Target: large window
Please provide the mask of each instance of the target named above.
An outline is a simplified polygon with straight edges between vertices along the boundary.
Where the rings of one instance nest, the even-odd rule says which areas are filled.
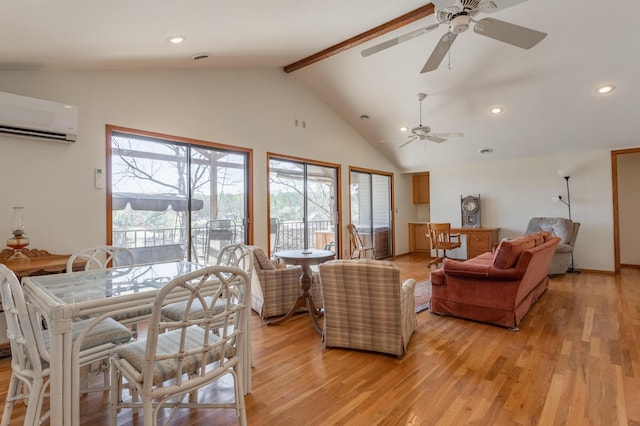
[[[270,250],[271,254],[281,250],[306,249],[326,249],[339,253],[339,209],[338,180],[340,165],[313,162],[306,160],[280,157],[269,154],[269,176]]]
[[[393,255],[392,188],[392,174],[352,169],[350,173],[350,197],[351,221],[356,227],[366,246],[373,245],[376,259],[391,257]]]
[[[215,263],[219,249],[224,246],[236,242],[249,242],[250,236],[247,186],[249,179],[250,150],[236,150],[209,143],[121,129],[108,126],[109,152],[107,175],[109,179],[108,196],[109,213],[108,226],[110,244],[132,248],[138,262],[152,262],[179,258],[208,264]]]

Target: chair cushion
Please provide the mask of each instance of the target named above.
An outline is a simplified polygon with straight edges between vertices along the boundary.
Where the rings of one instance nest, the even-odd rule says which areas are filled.
[[[253,252],[256,260],[260,268],[264,270],[272,270],[276,269],[272,262],[270,261],[262,249],[258,248],[254,248]]]
[[[140,340],[135,342],[121,346],[116,350],[117,355],[126,361],[137,370],[136,380],[142,381],[142,374],[145,363],[146,340]],[[156,355],[174,353],[178,351],[182,334],[180,329],[166,332],[158,335]],[[158,384],[175,377],[178,373],[178,361],[174,358],[158,361],[154,365],[153,383]],[[202,347],[205,335],[205,330],[197,326],[191,326],[186,331],[185,350],[191,350]],[[206,362],[208,364],[220,359],[233,357],[236,352],[234,347],[226,345],[225,354],[221,353],[221,347],[216,345],[209,350]],[[195,372],[201,365],[199,356],[189,356],[184,359],[182,373]],[[210,333],[209,340],[210,344],[217,342],[221,338]]]
[[[107,318],[95,326],[84,339],[80,349],[83,350],[99,346],[105,344],[111,344],[116,345],[129,342],[132,337],[132,333],[128,328],[111,318]],[[74,321],[72,325],[72,340],[75,341],[79,335],[94,319],[90,318],[85,320]],[[43,340],[47,348],[50,348],[49,330],[42,330]]]
[[[498,269],[505,269],[512,268],[516,263],[522,252],[536,246],[536,235],[526,235],[510,240],[501,242],[495,252],[493,260],[493,266]]]
[[[166,318],[172,321],[182,321],[184,316],[188,301],[181,301],[166,305],[162,309],[162,317]],[[191,306],[190,311],[189,320],[203,319],[205,310],[204,310],[200,301],[198,300],[194,300]],[[215,304],[213,313],[216,314],[224,311],[226,304],[226,299],[219,298]],[[204,300],[207,305],[211,303],[213,297],[205,297]]]

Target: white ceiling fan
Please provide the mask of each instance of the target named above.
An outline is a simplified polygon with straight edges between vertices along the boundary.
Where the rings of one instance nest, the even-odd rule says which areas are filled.
[[[539,43],[547,34],[539,31],[527,28],[492,18],[484,18],[476,21],[473,17],[480,12],[485,13],[493,13],[526,1],[527,0],[431,0],[435,7],[435,17],[438,23],[430,25],[363,50],[361,54],[366,57],[385,49],[427,33],[444,24],[449,24],[449,30],[441,38],[422,69],[421,74],[437,69],[451,47],[458,34],[467,31],[472,21],[474,24],[474,32],[487,37],[525,49],[529,49]]]
[[[438,143],[445,142],[450,137],[462,137],[465,135],[460,132],[438,133],[431,133],[431,127],[422,125],[422,101],[428,96],[424,93],[418,93],[417,96],[420,106],[420,125],[411,129],[412,136],[398,147],[401,148],[416,140],[427,140]]]

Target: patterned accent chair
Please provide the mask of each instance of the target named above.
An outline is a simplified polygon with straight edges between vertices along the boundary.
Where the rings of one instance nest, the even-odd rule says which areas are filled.
[[[271,262],[263,250],[253,245],[252,249],[254,257],[254,273],[252,277],[251,306],[263,319],[284,315],[293,307],[298,297],[302,292],[300,288],[300,279],[303,269],[299,266],[290,266],[286,268],[284,264]],[[319,281],[314,274],[312,286],[310,291],[315,305],[318,309],[323,306],[322,297]],[[305,312],[307,308],[301,308],[299,312]]]
[[[323,338],[325,347],[339,347],[378,352],[400,356],[404,354],[417,322],[414,306],[415,279],[408,279],[401,283],[399,268],[391,261],[367,259],[357,260],[334,260],[319,265],[321,286],[324,298],[324,315]]]

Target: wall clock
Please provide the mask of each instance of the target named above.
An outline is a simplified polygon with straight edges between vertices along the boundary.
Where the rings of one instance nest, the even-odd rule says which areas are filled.
[[[480,195],[476,196],[471,196],[461,197],[461,205],[462,227],[480,227]]]

